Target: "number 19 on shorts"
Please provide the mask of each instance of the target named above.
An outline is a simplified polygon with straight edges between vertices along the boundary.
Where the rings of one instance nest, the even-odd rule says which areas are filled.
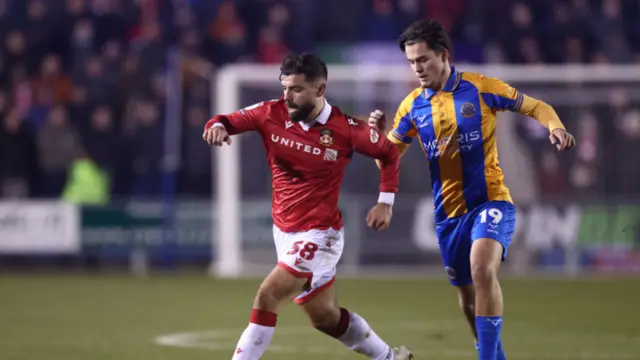
[[[503,216],[502,212],[499,210],[495,208],[489,208],[491,209],[486,209],[481,212],[480,215],[480,223],[486,223],[487,221],[487,217],[491,218],[490,222],[494,224],[498,224],[502,218]]]

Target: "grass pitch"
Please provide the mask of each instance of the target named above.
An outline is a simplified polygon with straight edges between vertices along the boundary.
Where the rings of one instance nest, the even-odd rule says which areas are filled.
[[[193,276],[162,276],[140,279],[123,276],[93,276],[32,275],[0,277],[0,360],[203,360],[230,359],[237,339],[247,322],[253,297],[259,283],[255,280],[225,281]],[[640,279],[582,279],[578,280],[507,280],[503,282],[506,310],[502,336],[508,359],[555,360],[621,360],[640,359]],[[342,305],[363,315],[380,335],[393,345],[406,345],[414,350],[417,359],[477,359],[470,333],[458,308],[454,289],[443,280],[338,280],[337,287]],[[288,360],[364,359],[343,348],[341,344],[311,329],[300,311],[293,304],[281,315],[271,349],[263,358]]]

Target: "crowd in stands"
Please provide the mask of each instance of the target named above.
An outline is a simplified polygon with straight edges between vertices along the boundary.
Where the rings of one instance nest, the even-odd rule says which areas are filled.
[[[289,52],[312,51],[339,51],[367,43],[392,44],[403,27],[412,21],[429,16],[442,22],[452,34],[456,61],[479,63],[640,63],[640,4],[633,0],[234,0],[0,0],[0,198],[60,197],[69,182],[69,172],[77,158],[91,159],[109,180],[109,189],[114,198],[157,196],[162,193],[163,173],[169,168],[164,156],[166,118],[181,122],[182,158],[178,171],[177,192],[184,196],[211,196],[211,161],[209,148],[201,140],[202,128],[210,114],[209,81],[185,71],[182,77],[182,118],[167,117],[169,50],[179,50],[184,60],[209,65],[214,70],[226,64],[240,62],[277,63]],[[522,124],[518,131],[535,155],[539,183],[545,194],[588,193],[617,194],[640,193],[639,169],[629,164],[640,144],[640,108],[635,98],[615,93],[606,106],[571,108],[564,113],[580,144],[568,162],[559,161],[541,133]]]

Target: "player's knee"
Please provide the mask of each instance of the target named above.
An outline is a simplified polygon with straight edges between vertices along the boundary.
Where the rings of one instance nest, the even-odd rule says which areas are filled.
[[[273,282],[264,282],[259,288],[254,301],[254,308],[274,312],[281,307],[281,304],[289,300],[295,293],[295,283],[288,287],[288,284]]]
[[[309,320],[312,326],[319,331],[331,336],[336,337],[336,332],[340,324],[341,318],[341,310],[338,308],[332,308],[328,308],[321,312],[309,313]]]
[[[471,265],[471,270],[473,281],[476,287],[483,287],[491,284],[497,280],[497,269],[490,264],[482,263],[476,263]]]
[[[254,308],[267,311],[274,311],[275,308],[277,308],[277,304],[281,301],[275,289],[271,288],[267,286],[261,286],[258,291],[255,298],[254,303]]]

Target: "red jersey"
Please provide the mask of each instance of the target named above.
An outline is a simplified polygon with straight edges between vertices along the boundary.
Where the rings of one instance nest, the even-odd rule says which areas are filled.
[[[230,135],[238,134],[248,131],[257,131],[261,136],[266,149],[268,160],[272,173],[272,213],[274,224],[284,232],[300,232],[315,229],[340,229],[343,225],[343,219],[338,207],[339,192],[345,169],[355,152],[381,160],[381,192],[394,193],[398,190],[400,154],[395,146],[379,131],[370,127],[364,122],[355,120],[346,115],[339,108],[330,106],[326,101],[322,111],[310,126],[302,122],[292,122],[289,117],[285,101],[281,99],[259,103],[228,115],[218,115],[209,120],[204,129],[208,129],[218,123],[224,126]]]

